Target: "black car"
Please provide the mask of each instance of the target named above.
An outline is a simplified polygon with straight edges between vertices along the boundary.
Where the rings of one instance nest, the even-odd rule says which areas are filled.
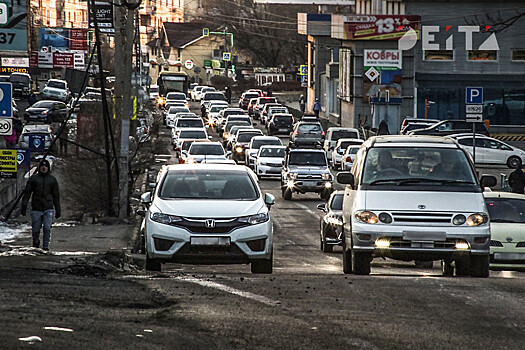
[[[43,100],[37,102],[30,107],[25,110],[24,117],[26,123],[33,122],[40,122],[48,124],[55,122],[60,122],[64,121],[67,117],[69,110],[65,103],[59,101],[49,100]]]
[[[291,114],[283,113],[276,113],[278,114],[273,114],[271,119],[268,124],[268,135],[284,134],[288,135],[292,131],[294,124],[294,119]]]
[[[342,241],[341,237],[342,233],[342,208],[344,195],[344,191],[334,191],[326,204],[320,204],[316,207],[325,213],[320,219],[320,247],[323,252],[332,252],[335,245],[341,245]]]
[[[445,136],[454,134],[465,133],[473,133],[473,124],[475,124],[475,132],[486,136],[490,136],[486,125],[482,122],[471,123],[464,120],[454,119],[456,120],[445,120],[435,124],[423,129],[418,129],[408,132],[409,135],[424,135]]]
[[[21,73],[15,72],[10,75],[9,81],[11,82],[14,96],[29,96],[32,91],[31,86],[32,88],[32,83],[31,76],[26,73]]]

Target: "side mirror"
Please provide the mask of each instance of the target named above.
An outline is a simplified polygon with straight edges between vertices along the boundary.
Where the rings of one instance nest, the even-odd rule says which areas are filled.
[[[147,192],[141,195],[141,203],[146,204],[150,204],[152,200],[151,199],[151,192]]]
[[[231,156],[232,152],[231,151],[227,151],[226,153],[226,157],[227,157]]]
[[[264,201],[266,205],[270,207],[271,206],[275,204],[275,198],[272,194],[266,193],[265,192],[265,197]]]
[[[353,174],[349,172],[339,172],[337,175],[337,182],[341,184],[345,184],[350,185],[351,188],[354,188],[354,185],[355,179]]]
[[[146,215],[146,211],[144,209],[140,209],[136,211],[136,214],[142,217],[145,217]]]
[[[209,137],[208,135],[208,139],[210,139],[210,140],[214,137],[210,135]]]
[[[497,180],[495,176],[491,175],[482,175],[480,181],[481,187],[492,187],[496,186],[497,182]]]
[[[149,188],[151,189],[155,189],[157,184],[153,182],[152,182],[150,183],[149,184]]]
[[[256,122],[252,122],[253,127],[254,126],[257,126],[257,123]]]
[[[283,167],[285,164],[285,160],[283,159],[281,163]]]
[[[323,211],[323,212],[327,212],[326,207],[326,205],[324,204],[318,204],[317,207],[317,209]]]
[[[334,149],[334,147],[332,146],[328,148],[329,151],[333,151]]]
[[[181,153],[184,157],[188,157],[188,152],[186,150],[182,150]]]

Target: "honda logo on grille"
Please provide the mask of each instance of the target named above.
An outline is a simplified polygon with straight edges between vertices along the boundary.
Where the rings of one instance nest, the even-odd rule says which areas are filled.
[[[208,228],[214,228],[216,225],[215,220],[211,219],[206,219],[205,223],[205,227]]]
[[[421,209],[426,209],[426,206],[424,205],[418,205],[418,208]]]

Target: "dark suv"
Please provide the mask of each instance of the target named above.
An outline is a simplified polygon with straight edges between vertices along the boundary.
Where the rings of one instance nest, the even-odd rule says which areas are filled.
[[[289,149],[288,147],[283,165],[281,175],[281,185],[282,195],[285,200],[292,200],[292,192],[301,193],[314,192],[319,194],[323,200],[328,200],[333,190],[333,177],[329,169],[327,159],[324,150],[302,149]]]
[[[413,130],[407,133],[410,135],[426,135],[445,136],[454,134],[465,133],[472,133],[473,129],[473,124],[475,124],[475,129],[476,133],[482,134],[486,136],[490,136],[487,128],[485,124],[481,122],[472,123],[465,120],[445,120],[438,123],[432,125],[426,128]]]
[[[294,119],[292,114],[278,113],[273,115],[268,124],[268,135],[283,134],[289,135],[292,130],[294,123]]]
[[[32,83],[31,76],[26,73],[19,73],[15,72],[10,75],[9,81],[11,82],[14,96],[30,96],[32,89]]]
[[[290,137],[290,146],[297,147],[320,147],[323,145],[325,134],[321,125],[319,122],[297,122],[294,127]]]

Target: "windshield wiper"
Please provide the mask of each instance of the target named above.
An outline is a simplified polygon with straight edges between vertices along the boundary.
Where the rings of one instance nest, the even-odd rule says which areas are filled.
[[[371,182],[370,185],[374,185],[384,183],[392,182],[407,181],[412,179],[406,179],[400,178],[402,179],[379,179]]]
[[[474,184],[474,183],[470,181],[458,180],[448,180],[436,179],[418,178],[414,178],[412,179],[402,180],[397,184],[399,185],[404,185],[414,183],[438,183],[442,185],[449,184]]]

